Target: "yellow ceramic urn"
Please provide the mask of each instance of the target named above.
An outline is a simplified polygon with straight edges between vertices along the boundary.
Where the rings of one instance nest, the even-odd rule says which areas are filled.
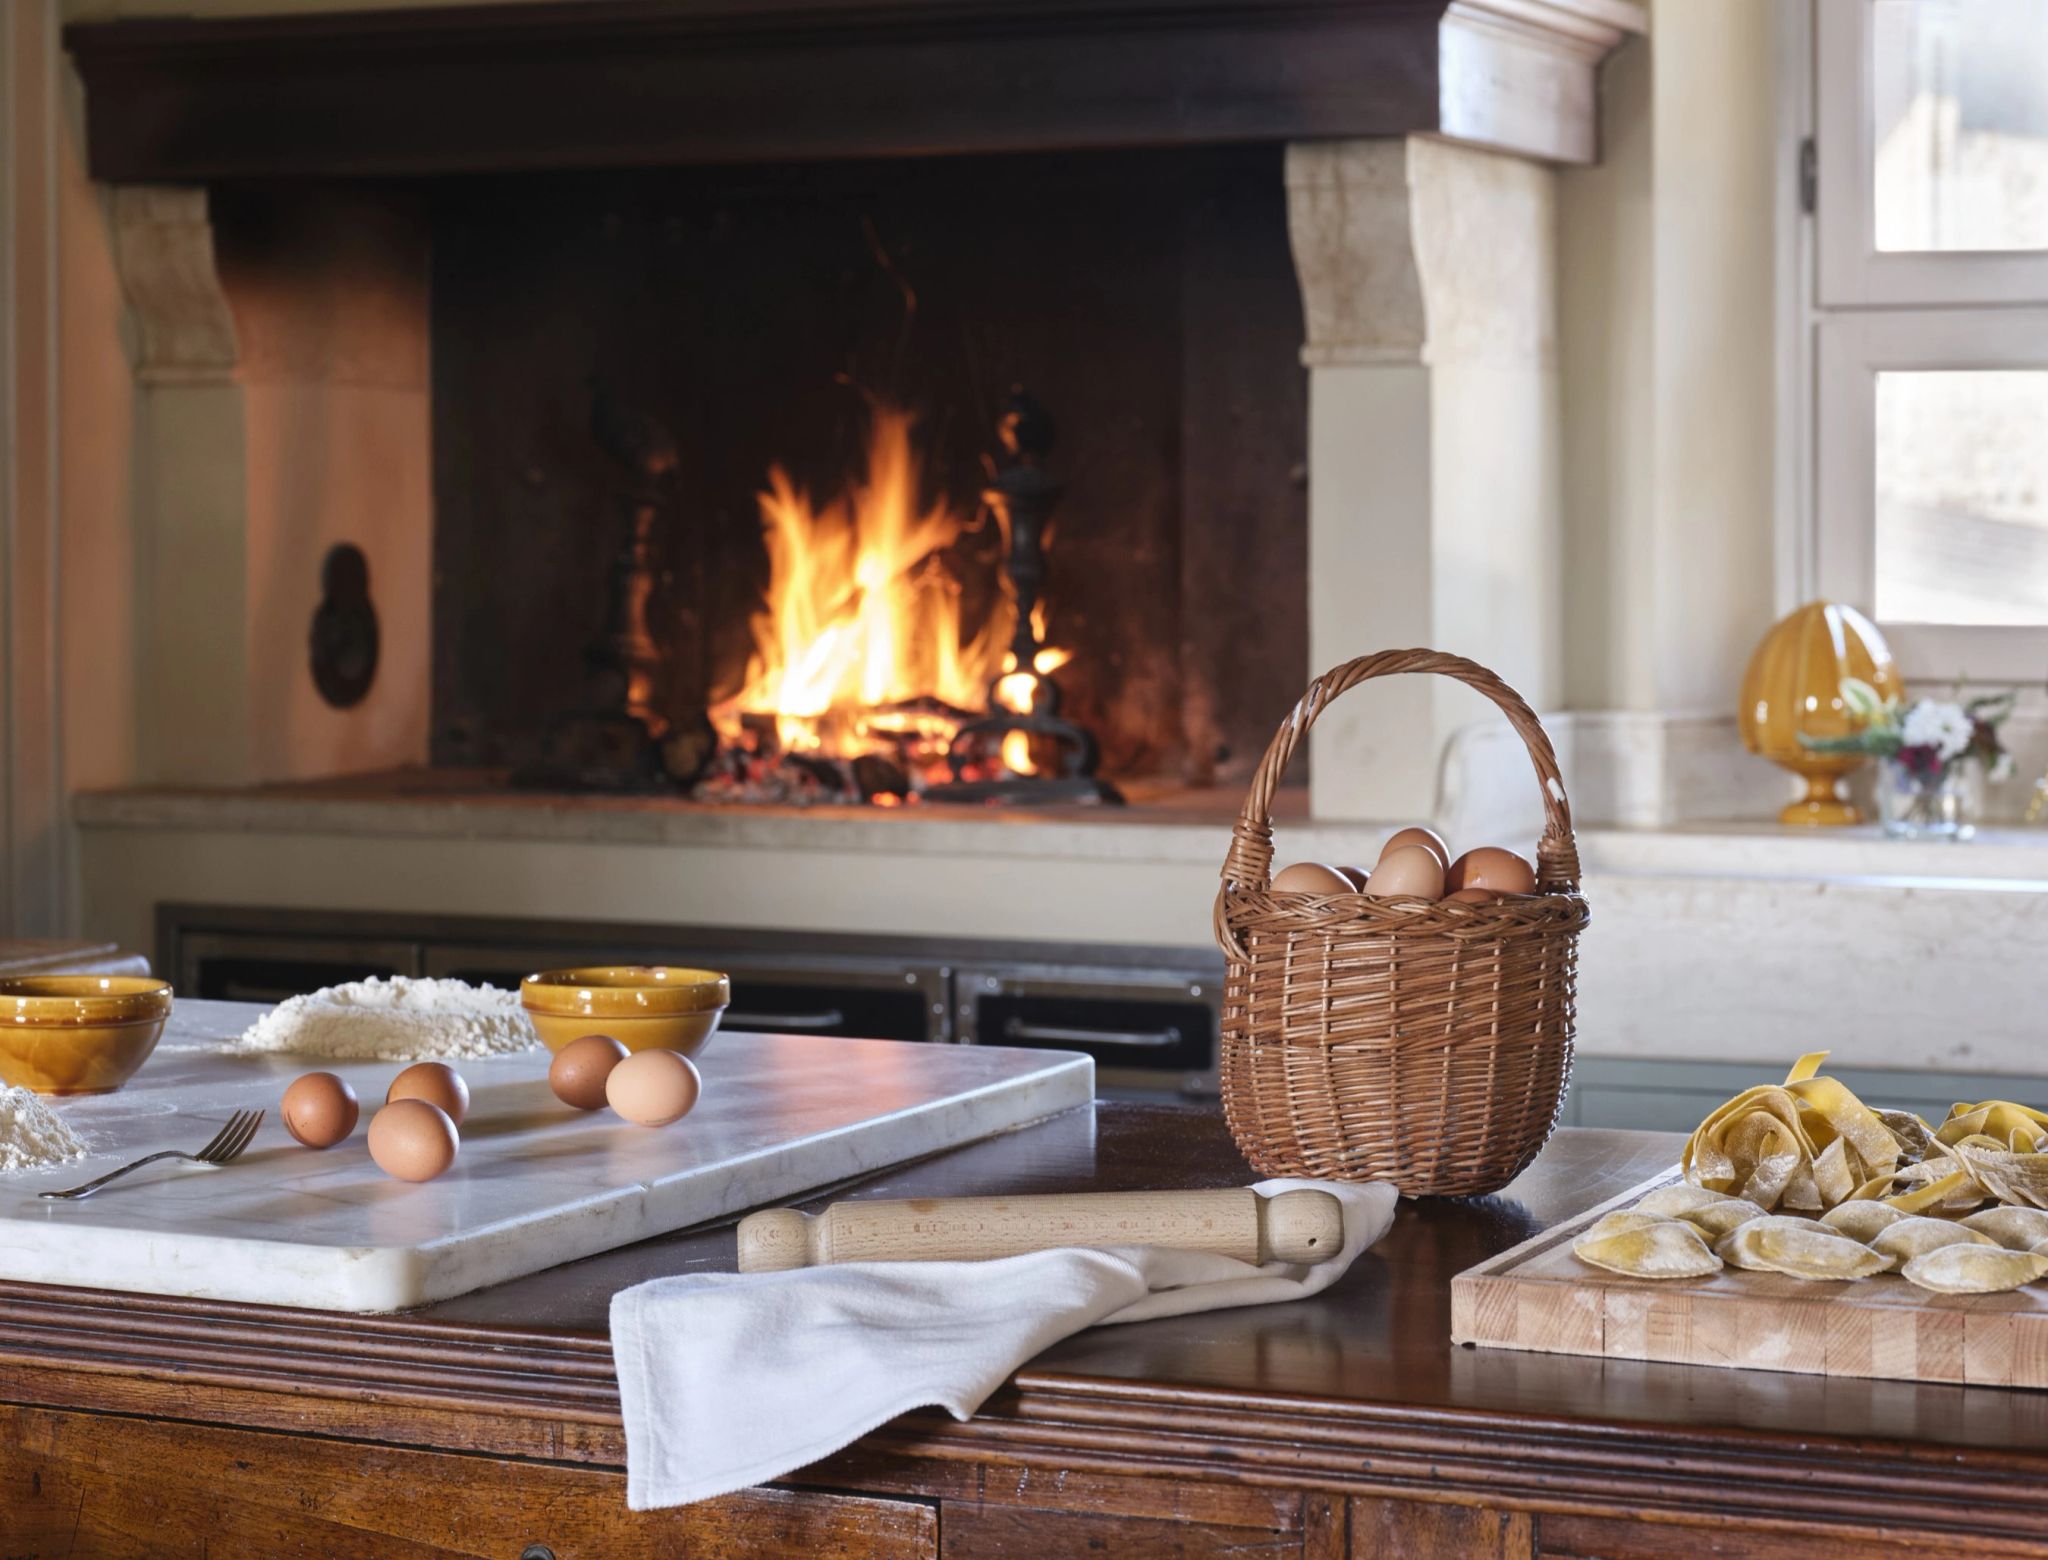
[[[1745,747],[1801,777],[1806,793],[1780,813],[1781,823],[1809,826],[1853,824],[1862,816],[1847,796],[1841,779],[1863,762],[1864,754],[1814,752],[1800,744],[1799,737],[1826,738],[1849,735],[1862,724],[1845,705],[1839,689],[1844,678],[1861,678],[1886,699],[1900,697],[1903,685],[1882,635],[1873,623],[1852,607],[1819,601],[1798,609],[1774,626],[1755,650],[1741,685],[1740,728]]]

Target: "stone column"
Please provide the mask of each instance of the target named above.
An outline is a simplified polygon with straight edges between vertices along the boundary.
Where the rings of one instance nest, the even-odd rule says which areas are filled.
[[[1415,136],[1409,139],[1294,144],[1287,154],[1290,231],[1304,302],[1310,387],[1310,648],[1314,671],[1376,649],[1424,646],[1462,653],[1497,670],[1539,708],[1557,695],[1560,617],[1554,174],[1536,162]],[[1311,748],[1311,808],[1319,819],[1414,820],[1438,815],[1440,759],[1451,733],[1491,709],[1474,694],[1442,679],[1407,679],[1354,691],[1318,721]],[[1503,768],[1501,784],[1534,787],[1527,770]]]
[[[112,190],[108,216],[127,309],[128,345],[135,372],[135,506],[138,771],[146,779],[231,783],[248,778],[246,433],[236,375],[238,347],[234,323],[216,271],[206,192],[201,188],[135,187]]]

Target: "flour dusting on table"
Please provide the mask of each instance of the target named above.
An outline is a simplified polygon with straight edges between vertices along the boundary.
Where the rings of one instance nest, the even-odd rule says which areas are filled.
[[[251,1026],[229,1049],[240,1052],[290,1053],[344,1060],[403,1060],[477,1058],[526,1050],[539,1043],[516,994],[452,979],[427,979],[398,976],[343,984],[286,1000]]]
[[[0,1086],[0,1173],[12,1173],[60,1164],[84,1157],[88,1150],[79,1135],[33,1092],[25,1088]]]

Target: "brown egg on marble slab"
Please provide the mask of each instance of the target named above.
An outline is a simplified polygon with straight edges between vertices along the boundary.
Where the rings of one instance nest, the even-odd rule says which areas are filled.
[[[605,1085],[607,1102],[620,1117],[639,1126],[664,1127],[683,1118],[695,1105],[701,1092],[701,1077],[690,1060],[673,1051],[647,1050],[634,1053],[611,1069]]]
[[[459,1136],[454,1123],[440,1107],[420,1098],[402,1098],[387,1104],[373,1116],[367,1135],[370,1157],[386,1174],[403,1181],[417,1183],[434,1179],[453,1165],[459,1151]]]
[[[440,1108],[458,1128],[466,1118],[470,1102],[468,1086],[459,1073],[445,1063],[428,1061],[414,1064],[400,1073],[387,1091],[386,1105],[402,1099],[423,1100]]]
[[[610,1072],[630,1054],[625,1045],[612,1035],[592,1033],[575,1039],[554,1055],[547,1075],[551,1089],[562,1102],[578,1110],[593,1111],[607,1104],[606,1087]]]
[[[280,1104],[280,1116],[289,1134],[301,1144],[316,1149],[326,1149],[345,1140],[354,1130],[360,1115],[359,1101],[351,1085],[334,1073],[321,1071],[306,1074],[294,1080],[285,1091]]]

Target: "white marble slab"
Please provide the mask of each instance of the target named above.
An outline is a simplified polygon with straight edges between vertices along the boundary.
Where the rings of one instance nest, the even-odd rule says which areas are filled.
[[[158,1052],[125,1090],[111,1096],[52,1102],[93,1147],[92,1158],[48,1170],[0,1176],[0,1278],[349,1311],[390,1311],[433,1301],[770,1202],[1021,1125],[1092,1100],[1093,1062],[1070,1053],[797,1036],[717,1035],[700,1057],[705,1093],[693,1114],[671,1128],[650,1130],[562,1107],[545,1084],[546,1051],[458,1064],[473,1092],[457,1167],[435,1182],[412,1186],[383,1176],[367,1157],[367,1117],[402,1064],[220,1055],[218,1044],[262,1012],[252,1005],[182,1001]],[[364,1120],[348,1143],[321,1153],[297,1146],[278,1121],[277,1100],[292,1076],[321,1066],[347,1077],[364,1103]],[[40,1200],[38,1191],[75,1184],[146,1152],[201,1147],[238,1107],[269,1111],[250,1151],[231,1167],[155,1166],[80,1203]]]

